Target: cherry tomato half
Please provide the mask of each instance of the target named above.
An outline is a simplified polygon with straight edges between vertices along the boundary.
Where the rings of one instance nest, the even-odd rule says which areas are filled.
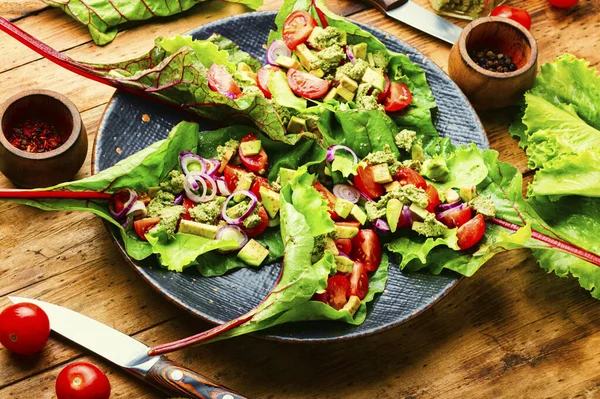
[[[394,180],[399,182],[402,186],[412,184],[421,189],[425,189],[427,186],[425,179],[417,172],[412,169],[408,168],[400,168],[396,174],[393,177]]]
[[[224,169],[223,175],[228,188],[231,192],[235,191],[239,180],[237,172],[247,173],[248,172],[241,167],[227,164]]]
[[[336,201],[337,199],[333,193],[332,193],[318,181],[313,184],[313,186],[320,194],[327,203],[329,208],[329,213],[333,221],[334,220],[343,220],[334,210]]]
[[[27,303],[20,303],[9,306],[0,313],[0,342],[4,347],[13,352],[23,355],[30,355],[41,351],[47,342],[50,332],[50,326],[48,317],[44,311],[35,304]]]
[[[438,191],[435,187],[431,185],[427,185],[425,189],[425,193],[427,194],[428,198],[428,206],[427,204],[426,210],[432,213],[434,213],[436,207],[441,204]]]
[[[465,207],[463,210],[458,207],[453,210],[449,211],[442,216],[439,220],[443,224],[450,228],[460,227],[466,223],[471,220],[472,212],[470,207]]]
[[[387,97],[384,105],[387,112],[396,112],[401,110],[405,108],[411,104],[412,100],[412,94],[409,89],[407,85],[402,83],[392,82],[390,85],[389,93]]]
[[[378,96],[377,102],[379,103],[383,103],[386,99],[389,93],[390,89],[390,81],[387,75],[388,74],[384,74],[385,82],[384,91],[380,92],[380,94]]]
[[[262,202],[262,198],[260,194],[260,188],[263,187],[270,189],[272,188],[269,184],[267,179],[263,177],[257,176],[254,180],[250,189],[250,191],[256,195],[258,199]]]
[[[373,230],[367,229],[363,230],[360,230],[356,236],[352,240],[352,251],[349,257],[356,262],[362,263],[367,271],[369,272],[377,270],[381,262],[382,254],[382,248],[378,236]]]
[[[258,216],[260,219],[259,223],[255,227],[247,228],[242,224],[239,227],[250,237],[255,237],[261,234],[267,228],[268,222],[268,215],[265,209],[262,205],[259,205],[258,212]]]
[[[107,399],[110,397],[111,387],[108,379],[104,372],[94,365],[86,362],[76,362],[68,365],[62,369],[57,378],[55,387],[57,399]]]
[[[184,213],[182,214],[182,218],[186,220],[193,220],[193,219],[190,214],[189,211],[196,206],[196,203],[195,203],[187,198],[184,198],[182,204],[184,208]]]
[[[357,189],[366,195],[373,199],[377,198],[381,196],[385,193],[385,188],[380,184],[374,181],[374,177],[371,165],[364,167],[360,166],[357,170],[357,174],[354,178],[354,183]]]
[[[255,173],[262,174],[266,173],[268,165],[268,157],[263,147],[261,147],[259,154],[255,155],[247,156],[243,155],[241,148],[241,145],[238,150],[238,154],[243,165],[250,171]],[[241,143],[252,141],[259,140],[255,134],[248,134],[242,138]]]
[[[319,78],[312,74],[300,71],[296,69],[290,68],[287,73],[287,80],[290,87],[295,94],[304,98],[317,99],[324,97],[327,93],[331,84],[323,79]]]
[[[508,18],[513,20],[519,23],[529,30],[531,27],[531,17],[529,13],[525,10],[520,8],[504,5],[500,5],[491,11],[491,16],[496,16]]]
[[[365,298],[368,292],[369,286],[369,282],[366,270],[364,265],[359,262],[355,262],[349,279],[350,281],[350,296],[358,296],[361,300]]]
[[[484,235],[486,226],[484,216],[479,214],[460,227],[457,232],[458,241],[458,245],[460,249],[464,250],[472,247],[478,243]]]
[[[209,69],[207,74],[208,84],[211,90],[223,94],[228,93],[232,94],[235,98],[239,97],[242,93],[240,88],[230,73],[223,67],[217,64],[213,64]]]
[[[577,4],[579,0],[549,0],[549,1],[554,7],[561,8],[568,8],[573,6]]]
[[[313,17],[307,12],[302,10],[296,10],[287,17],[284,23],[282,31],[282,37],[289,49],[293,50],[300,44],[306,42],[312,31],[317,25],[317,23]]]
[[[257,81],[259,89],[261,90],[267,99],[271,99],[272,95],[269,89],[269,84],[271,73],[277,71],[281,71],[281,69],[275,66],[270,65],[266,65],[262,67],[257,71]]]
[[[147,241],[146,237],[145,237],[148,232],[161,221],[161,218],[145,218],[134,221],[133,225],[135,230],[137,234],[142,240]]]
[[[343,239],[336,239],[335,242],[337,249],[348,256],[351,252],[352,248],[352,244],[351,239],[345,238]]]
[[[350,283],[348,279],[343,275],[338,274],[328,278],[326,292],[326,300],[328,304],[337,310],[341,309],[346,303],[350,295]]]

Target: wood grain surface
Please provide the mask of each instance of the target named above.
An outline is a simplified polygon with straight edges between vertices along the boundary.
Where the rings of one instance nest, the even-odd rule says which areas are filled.
[[[250,398],[473,398],[507,397],[512,398],[600,398],[600,344],[598,303],[574,281],[548,275],[537,266],[529,251],[515,251],[497,256],[473,277],[465,280],[433,309],[397,328],[369,338],[343,343],[304,345],[282,344],[245,336],[173,354],[172,359]],[[208,323],[195,320],[154,292],[120,257],[99,219],[83,212],[46,212],[2,201],[0,205],[0,308],[9,304],[7,294],[41,299],[70,307],[152,345],[187,336],[209,327]],[[208,22],[245,11],[243,7],[219,2],[205,3],[176,18],[168,18],[124,29],[113,43],[103,48],[94,45],[85,29],[60,12],[34,0],[1,0],[0,16],[16,20],[17,25],[70,56],[83,61],[114,61],[146,52],[155,37],[181,33]],[[163,394],[73,344],[52,336],[43,353],[30,358],[16,357],[0,347],[0,398],[54,398],[54,379],[65,364],[81,359],[95,363],[107,372],[112,385],[112,398],[165,398]],[[79,77],[45,60],[7,36],[0,33],[0,102],[19,91],[36,87],[55,90],[69,97],[80,110],[92,144],[102,112],[114,89]],[[600,1],[582,0],[573,9],[561,10],[550,7],[546,0],[511,0],[509,4],[529,9],[533,19],[532,33],[538,41],[540,66],[566,51],[589,60],[593,66],[600,66]],[[450,46],[386,17],[359,2],[327,0],[333,10],[381,29],[416,47],[446,71]],[[514,115],[512,110],[480,114],[493,148],[499,151],[501,160],[511,162],[527,174],[526,157],[506,131]],[[275,10],[281,4],[280,0],[265,0],[264,10]],[[90,154],[77,178],[90,175]],[[9,181],[0,174],[0,187],[12,187]],[[414,1],[430,9],[426,0]]]

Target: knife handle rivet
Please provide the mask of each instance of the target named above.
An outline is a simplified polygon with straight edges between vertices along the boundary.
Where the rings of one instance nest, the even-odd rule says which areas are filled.
[[[180,381],[183,377],[184,376],[182,371],[180,370],[174,370],[171,374],[171,378],[176,381]]]

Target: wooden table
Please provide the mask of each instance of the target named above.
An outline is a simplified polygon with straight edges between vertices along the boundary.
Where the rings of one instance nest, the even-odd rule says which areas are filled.
[[[375,336],[351,342],[308,345],[283,344],[244,336],[172,355],[174,359],[252,398],[384,398],[599,397],[600,389],[600,336],[595,329],[600,323],[599,304],[573,280],[549,275],[539,268],[529,251],[524,250],[498,255],[471,279],[466,279],[433,309],[397,328]],[[0,309],[9,304],[7,294],[41,299],[63,305],[91,316],[150,345],[180,338],[208,328],[209,324],[192,318],[154,292],[121,258],[99,219],[86,213],[43,211],[9,203],[0,203]],[[34,0],[3,0],[0,4],[0,16],[15,18],[18,26],[75,59],[94,62],[115,61],[144,53],[158,35],[169,36],[245,10],[241,6],[215,2],[204,4],[180,16],[125,29],[112,44],[104,48],[93,45],[86,30],[59,11]],[[106,362],[65,341],[53,337],[40,355],[23,359],[0,348],[0,398],[53,398],[55,377],[66,364],[75,360],[90,360],[108,372],[115,398],[160,398],[166,396],[136,380]],[[103,110],[114,90],[73,74],[40,57],[6,35],[0,34],[0,102],[28,87],[56,90],[72,99],[81,112],[92,143]],[[581,0],[578,6],[569,10],[554,9],[544,0],[512,1],[508,3],[528,8],[533,18],[532,32],[540,44],[540,63],[548,62],[567,51],[588,59],[594,66],[600,65],[600,3],[596,0]],[[353,1],[329,1],[329,5],[338,12],[388,32],[413,45],[446,70],[449,46]],[[527,172],[526,157],[506,132],[512,116],[508,111],[481,115],[493,148],[499,151],[501,160],[512,162],[523,172]],[[90,175],[90,156],[76,178]],[[281,1],[267,0],[264,9],[277,9]],[[0,174],[0,187],[12,187],[9,181]],[[415,1],[429,7],[426,0]]]

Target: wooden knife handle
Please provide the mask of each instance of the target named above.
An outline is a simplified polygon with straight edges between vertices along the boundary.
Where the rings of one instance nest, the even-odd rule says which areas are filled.
[[[409,0],[363,0],[367,3],[385,13],[402,5],[408,1]]]
[[[240,395],[231,391],[217,383],[213,382],[193,371],[177,364],[162,356],[144,377],[146,381],[167,393],[190,398],[199,399],[248,399]]]

